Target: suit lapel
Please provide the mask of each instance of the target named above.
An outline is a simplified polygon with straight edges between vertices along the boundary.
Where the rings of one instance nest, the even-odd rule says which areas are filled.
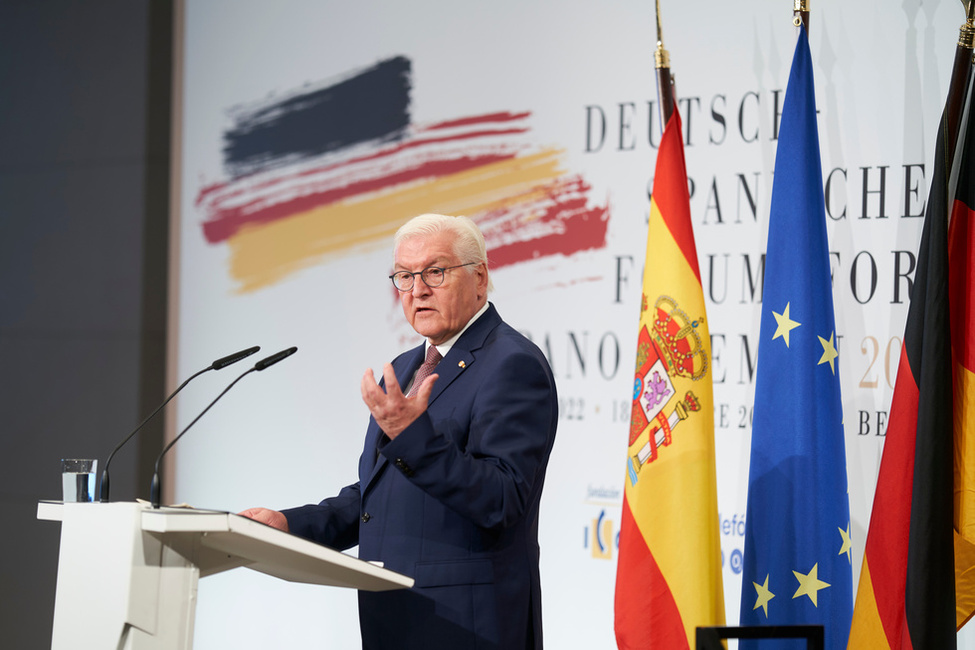
[[[501,320],[493,304],[489,304],[487,311],[465,331],[452,347],[446,356],[438,365],[435,371],[439,376],[430,397],[429,403],[431,406],[442,393],[476,361],[476,351],[482,347],[489,333],[497,327]]]

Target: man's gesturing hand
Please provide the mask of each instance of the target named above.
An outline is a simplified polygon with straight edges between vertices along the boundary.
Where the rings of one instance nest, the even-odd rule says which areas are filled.
[[[396,378],[391,364],[387,363],[384,367],[383,374],[386,391],[379,387],[371,369],[366,371],[362,379],[361,386],[362,398],[381,429],[391,439],[395,438],[427,409],[429,398],[438,375],[432,374],[426,378],[412,397],[405,396]]]

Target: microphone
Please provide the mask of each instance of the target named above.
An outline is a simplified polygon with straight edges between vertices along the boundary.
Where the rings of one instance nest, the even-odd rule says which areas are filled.
[[[130,433],[114,448],[105,464],[102,475],[99,501],[104,502],[109,501],[110,486],[109,473],[109,465],[115,454],[160,411],[191,381],[200,375],[210,370],[218,370],[235,363],[259,351],[260,346],[254,346],[234,353],[213,361],[208,367],[195,373],[186,380],[171,394]]]
[[[161,488],[159,474],[159,465],[162,458],[189,429],[221,398],[238,382],[251,372],[264,370],[297,352],[297,347],[292,347],[274,354],[259,361],[250,369],[241,374],[232,382],[197,416],[171,441],[166,445],[155,461],[154,472],[150,487],[150,499],[152,507],[157,510],[160,506],[160,496]]]

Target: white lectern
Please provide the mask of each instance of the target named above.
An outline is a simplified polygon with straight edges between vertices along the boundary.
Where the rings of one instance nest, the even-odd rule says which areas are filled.
[[[42,501],[38,505],[38,519],[62,522],[52,649],[188,650],[192,647],[196,598],[199,578],[242,566],[290,581],[378,591],[412,587],[413,579],[234,514],[181,508],[155,508],[139,503],[67,503]]]

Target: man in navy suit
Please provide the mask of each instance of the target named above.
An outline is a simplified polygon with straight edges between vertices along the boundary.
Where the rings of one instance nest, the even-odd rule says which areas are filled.
[[[504,322],[486,296],[490,287],[484,237],[469,218],[421,214],[399,229],[394,240],[394,272],[390,277],[399,294],[406,319],[427,341],[386,364],[378,385],[371,370],[362,377],[361,394],[371,413],[359,466],[359,481],[320,503],[278,512],[259,508],[241,513],[286,531],[342,550],[359,545],[359,557],[415,578],[413,589],[375,593],[358,592],[363,648],[481,649],[510,650],[542,647],[538,530],[539,501],[558,420],[556,387],[550,367],[539,348]],[[420,365],[437,363],[432,374]]]

